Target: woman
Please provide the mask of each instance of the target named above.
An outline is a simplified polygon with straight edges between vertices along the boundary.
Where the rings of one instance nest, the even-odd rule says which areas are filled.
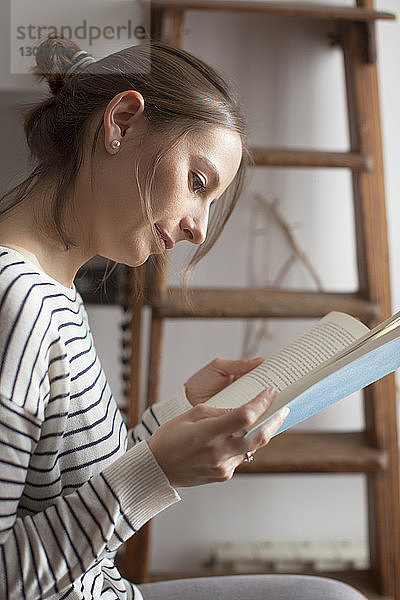
[[[261,359],[249,361],[215,361],[190,378],[175,394],[145,411],[140,425],[127,432],[97,357],[82,300],[73,283],[78,269],[95,254],[135,267],[144,263],[151,254],[161,254],[183,240],[203,245],[197,260],[214,244],[240,194],[247,155],[244,126],[237,103],[224,81],[210,68],[186,52],[150,42],[113,54],[97,62],[67,39],[48,39],[37,49],[38,76],[46,78],[52,95],[31,109],[25,120],[26,138],[36,165],[28,178],[4,197],[0,206],[0,384],[1,470],[0,597],[5,599],[178,598],[297,598],[361,599],[361,595],[340,583],[314,578],[290,577],[240,577],[136,586],[122,579],[114,564],[116,550],[150,518],[180,499],[176,488],[230,479],[239,463],[266,444],[287,416],[284,410],[252,438],[242,436],[271,402],[274,392],[268,389],[242,408],[230,411],[208,408],[202,403],[232,380],[258,365]],[[210,206],[216,200],[211,233],[205,243]]]

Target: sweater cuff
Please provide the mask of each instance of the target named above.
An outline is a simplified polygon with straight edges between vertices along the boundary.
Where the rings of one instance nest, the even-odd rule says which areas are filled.
[[[144,524],[160,512],[181,499],[176,490],[170,485],[169,481],[148,446],[146,441],[142,441],[130,449],[119,459],[104,470],[103,474],[121,504],[121,512],[135,530],[139,530]]]
[[[160,424],[161,425],[174,418],[193,408],[192,404],[187,400],[183,383],[171,394],[165,399],[153,405],[152,408]]]

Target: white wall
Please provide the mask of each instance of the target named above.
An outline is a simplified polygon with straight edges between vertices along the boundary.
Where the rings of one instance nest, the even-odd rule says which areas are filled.
[[[225,73],[238,86],[249,121],[251,143],[326,149],[346,150],[348,144],[341,52],[326,45],[329,28],[306,22],[245,16],[193,12],[187,18],[185,32],[185,47]],[[323,475],[238,477],[228,483],[183,490],[183,501],[154,519],[151,563],[154,569],[193,570],[206,560],[212,542],[227,540],[292,540],[341,539],[364,540],[366,536],[365,483],[362,476]],[[250,243],[261,217],[252,194],[257,190],[269,199],[278,198],[280,208],[318,271],[325,288],[333,291],[354,290],[357,285],[355,265],[350,179],[346,171],[278,169],[257,169],[231,221],[217,246],[198,268],[193,282],[197,285],[247,285],[248,281],[246,270]],[[378,24],[378,43],[393,295],[393,308],[397,310],[400,304],[400,240],[395,227],[400,221],[399,207],[400,177],[398,168],[400,127],[398,60],[400,56],[400,22]],[[166,394],[199,367],[216,356],[238,357],[242,349],[244,324],[231,321],[168,322],[162,388]],[[89,308],[89,314],[99,353],[116,397],[120,396],[118,353],[118,333],[119,309]],[[5,188],[11,175],[18,171],[23,160],[22,137],[17,125],[14,103],[21,100],[21,94],[2,93],[0,119],[3,143],[0,147],[1,187]],[[362,428],[363,420],[359,396],[344,400],[300,427],[305,428],[353,430]],[[288,250],[276,229],[267,224],[268,242],[256,248],[269,254],[261,260],[257,254],[254,266],[263,265],[257,274],[260,282],[271,281]],[[286,320],[271,323],[270,336],[258,351],[266,355],[311,322]],[[301,267],[295,267],[286,283],[290,287],[312,288],[311,280]],[[378,0],[377,6],[400,14],[397,0]],[[177,271],[187,248],[173,251]],[[7,63],[0,63],[2,71],[7,71]],[[178,277],[172,272],[171,281],[176,282]],[[25,77],[23,86],[30,88]]]

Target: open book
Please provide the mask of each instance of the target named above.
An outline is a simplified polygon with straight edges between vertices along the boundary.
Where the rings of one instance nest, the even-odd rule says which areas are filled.
[[[276,435],[317,413],[321,410],[374,382],[400,367],[400,311],[371,330],[358,320],[346,314],[333,311],[271,355],[260,365],[212,397],[206,404],[217,407],[232,408],[238,407],[254,397],[266,387],[273,386],[278,392],[272,404],[246,435],[249,435],[281,408],[286,405],[290,408],[290,413]]]

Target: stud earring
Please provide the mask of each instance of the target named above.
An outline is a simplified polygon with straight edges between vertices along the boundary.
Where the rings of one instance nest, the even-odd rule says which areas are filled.
[[[120,148],[121,144],[122,143],[118,140],[114,140],[111,142],[111,146],[114,150],[118,150]]]

